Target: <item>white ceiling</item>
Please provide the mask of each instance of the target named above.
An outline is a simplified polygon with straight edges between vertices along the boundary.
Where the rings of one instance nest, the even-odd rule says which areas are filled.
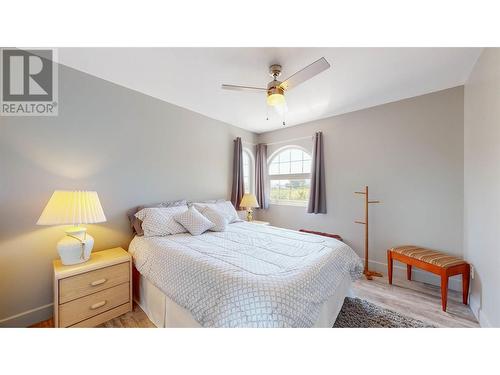
[[[479,48],[60,48],[59,53],[59,62],[82,71],[205,115],[259,133],[282,127],[280,118],[271,108],[267,122],[267,107],[264,93],[226,91],[219,88],[222,83],[265,87],[270,80],[267,67],[275,62],[283,65],[283,79],[324,55],[333,67],[285,94],[288,107],[286,121],[289,126],[444,89],[464,84],[481,51]]]

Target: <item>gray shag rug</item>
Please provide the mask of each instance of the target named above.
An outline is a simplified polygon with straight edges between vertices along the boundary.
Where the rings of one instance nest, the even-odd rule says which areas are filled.
[[[344,303],[335,323],[333,328],[435,328],[435,327],[419,320],[411,318],[390,310],[378,306],[363,299],[346,297]]]

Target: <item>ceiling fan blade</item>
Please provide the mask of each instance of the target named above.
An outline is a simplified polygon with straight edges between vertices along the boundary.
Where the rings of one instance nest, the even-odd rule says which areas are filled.
[[[291,76],[282,82],[280,85],[284,90],[289,90],[295,87],[311,78],[329,68],[330,68],[330,65],[326,59],[322,57]]]
[[[222,84],[221,87],[223,89],[237,91],[245,91],[264,92],[268,90],[266,88],[262,88],[247,86],[234,85]]]

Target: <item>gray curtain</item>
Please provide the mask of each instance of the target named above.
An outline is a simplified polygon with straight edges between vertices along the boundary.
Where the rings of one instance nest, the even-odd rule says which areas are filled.
[[[316,132],[314,139],[311,172],[311,187],[307,212],[316,214],[321,213],[327,213],[326,200],[325,173],[324,159],[323,140],[322,132]]]
[[[233,177],[231,197],[231,201],[235,208],[235,209],[239,210],[241,208],[239,206],[244,193],[243,163],[242,146],[241,138],[237,137],[234,141],[233,172]]]
[[[257,144],[256,147],[255,172],[255,194],[260,208],[267,209],[269,206],[269,194],[267,180],[267,144]]]

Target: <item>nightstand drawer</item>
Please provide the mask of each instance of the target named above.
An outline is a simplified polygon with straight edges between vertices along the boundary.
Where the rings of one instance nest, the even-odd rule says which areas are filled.
[[[63,327],[67,327],[111,309],[115,307],[129,302],[130,292],[130,285],[128,282],[78,299],[77,299],[59,306],[59,326]]]
[[[78,275],[59,280],[59,303],[62,304],[76,299],[129,281],[130,266],[129,262],[119,264],[91,271]]]

